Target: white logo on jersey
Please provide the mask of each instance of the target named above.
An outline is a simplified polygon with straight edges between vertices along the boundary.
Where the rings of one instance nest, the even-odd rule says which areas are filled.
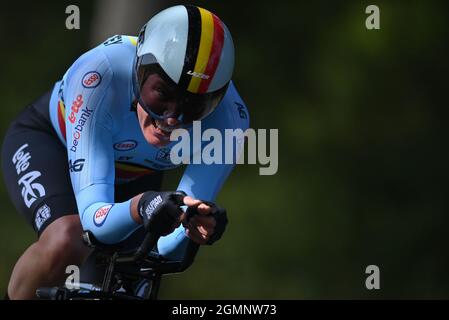
[[[24,153],[24,149],[28,147],[28,144],[24,144],[16,151],[12,158],[12,161],[16,168],[17,174],[19,174],[25,171],[29,166],[29,161],[31,158],[31,156],[29,152]]]
[[[160,195],[157,196],[157,197],[152,200],[151,201],[145,211],[146,214],[149,219],[151,215],[160,203],[163,201]]]
[[[35,223],[38,231],[39,229],[40,231],[41,226],[50,218],[51,214],[50,206],[49,208],[45,203],[44,205],[40,207],[37,211],[35,219]]]
[[[23,185],[21,192],[25,204],[29,209],[34,202],[38,198],[45,196],[45,189],[41,184],[32,182],[36,179],[42,175],[39,171],[31,171],[22,176],[18,181],[18,185]],[[12,158],[12,161],[15,166],[18,175],[24,172],[29,168],[31,156],[29,152],[24,152],[25,148],[27,148],[29,144],[24,144],[16,151]]]
[[[39,171],[31,171],[23,176],[18,180],[18,184],[23,186],[21,193],[24,200],[25,204],[28,208],[33,204],[35,200],[44,196],[45,196],[45,189],[41,184],[32,182],[42,175]]]

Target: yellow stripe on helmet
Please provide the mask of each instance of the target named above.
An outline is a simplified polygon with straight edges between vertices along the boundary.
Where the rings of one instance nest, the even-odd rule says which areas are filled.
[[[213,42],[214,30],[214,25],[212,13],[202,8],[198,8],[200,12],[201,16],[201,35],[199,48],[195,66],[193,72],[198,76],[192,76],[191,80],[188,87],[188,91],[193,93],[197,93],[202,79],[199,75],[203,75],[204,72],[208,64],[209,59]]]

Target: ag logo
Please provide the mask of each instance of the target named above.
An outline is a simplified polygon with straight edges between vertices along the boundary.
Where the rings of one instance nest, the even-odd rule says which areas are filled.
[[[160,148],[156,156],[156,160],[160,161],[165,162],[171,163],[170,156],[170,149],[168,148],[162,148],[161,150]]]
[[[94,223],[97,227],[101,227],[104,223],[107,217],[109,212],[113,205],[111,204],[112,205],[107,205],[100,208],[96,211],[93,217],[93,221]]]
[[[116,35],[108,39],[104,43],[103,42],[104,46],[108,46],[110,45],[122,43],[122,36],[120,35]]]
[[[233,102],[238,106],[238,109],[239,115],[241,119],[247,119],[247,115],[245,110],[245,106],[242,104],[237,102]]]
[[[84,167],[85,159],[79,159],[72,161],[73,160],[69,160],[69,168],[70,172],[78,172],[82,171],[83,167]]]
[[[82,86],[86,88],[96,88],[101,82],[101,76],[98,72],[94,71],[93,71],[86,73],[83,77],[82,82]]]

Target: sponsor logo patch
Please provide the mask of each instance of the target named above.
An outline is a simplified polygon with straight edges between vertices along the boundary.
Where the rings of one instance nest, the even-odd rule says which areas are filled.
[[[245,110],[245,106],[242,104],[237,102],[233,102],[237,105],[240,118],[243,119],[247,119],[247,114]]]
[[[83,167],[84,167],[85,159],[79,159],[72,161],[73,160],[69,160],[69,168],[70,172],[78,172],[82,171]]]
[[[101,227],[104,223],[107,217],[109,212],[113,205],[111,204],[112,205],[107,205],[100,208],[96,211],[93,217],[93,221],[94,223],[97,227]]]
[[[81,138],[82,132],[87,121],[90,117],[93,112],[93,109],[89,109],[87,106],[81,110],[81,114],[76,126],[75,127],[74,126],[72,147],[69,149],[73,152],[76,152],[78,144],[79,144],[79,139]]]
[[[37,210],[35,218],[35,224],[37,228],[38,232],[40,230],[42,226],[51,216],[51,212],[50,207],[45,204],[44,204]]]
[[[118,151],[128,151],[133,149],[137,147],[137,142],[133,140],[124,140],[126,141],[119,142],[114,144],[114,149]]]
[[[29,168],[30,164],[29,160],[32,158],[30,152],[25,152],[25,150],[28,146],[28,144],[24,144],[16,151],[12,158],[12,161],[16,169],[17,173],[20,178],[17,182],[19,186],[22,186],[21,194],[25,204],[29,208],[39,198],[44,197],[46,193],[44,188],[42,184],[36,182],[34,181],[42,175],[39,171],[30,171],[23,174]],[[23,175],[20,177],[21,173]]]
[[[156,156],[156,160],[164,162],[171,163],[170,158],[170,149],[168,148],[162,148],[160,149],[159,149]]]
[[[210,76],[203,73],[200,73],[192,71],[188,71],[187,74],[192,76],[198,78],[205,80],[209,79],[210,77]]]
[[[120,35],[116,35],[108,39],[103,43],[105,47],[106,46],[112,45],[114,44],[118,44],[122,43],[122,36]]]
[[[24,152],[24,151],[28,146],[28,144],[24,144],[16,151],[12,158],[12,161],[16,168],[17,173],[18,175],[22,173],[28,169],[29,165],[29,161],[31,158],[31,156],[29,152]]]
[[[146,206],[145,212],[149,220],[154,211],[158,206],[163,201],[160,195],[158,195],[152,200],[151,201],[147,207]]]
[[[30,171],[24,175],[18,180],[18,184],[22,186],[21,193],[25,204],[29,209],[36,199],[46,196],[45,190],[42,184],[33,182],[42,175],[39,171]]]
[[[82,83],[83,87],[88,88],[95,88],[100,84],[102,79],[100,74],[99,73],[95,71],[92,71],[85,74],[82,79]]]
[[[73,102],[71,107],[71,111],[69,116],[68,117],[69,121],[73,124],[75,123],[76,119],[76,115],[83,104],[83,98],[81,94],[79,94]]]

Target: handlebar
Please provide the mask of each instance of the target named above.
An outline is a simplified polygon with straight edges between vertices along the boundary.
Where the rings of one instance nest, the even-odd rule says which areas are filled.
[[[143,240],[138,248],[130,251],[120,251],[124,247],[123,242],[119,244],[109,245],[104,244],[97,240],[91,231],[83,231],[83,240],[88,246],[98,250],[100,254],[106,255],[109,266],[106,269],[101,290],[97,292],[93,291],[80,296],[77,292],[74,293],[65,288],[39,288],[36,292],[37,297],[43,299],[66,300],[72,298],[87,298],[134,299],[135,297],[124,295],[118,295],[110,291],[113,277],[115,270],[121,273],[145,278],[152,279],[152,284],[149,298],[154,300],[157,296],[161,275],[171,273],[184,272],[192,263],[200,246],[190,239],[182,259],[178,261],[169,260],[156,253],[151,251],[156,245],[160,237],[160,235],[146,231]],[[186,194],[177,193],[174,200],[179,206],[183,205],[183,199]]]
[[[131,252],[122,254],[118,253],[116,258],[116,262],[120,263],[127,262],[137,262],[142,260],[148,255],[151,250],[157,243],[160,237],[159,235],[155,235],[150,233],[146,233],[144,239],[139,247],[135,250]]]
[[[163,257],[154,252],[150,251],[157,243],[160,237],[149,233],[146,233],[142,242],[138,248],[124,252],[119,251],[118,247],[104,245],[97,240],[90,231],[85,231],[83,237],[89,246],[95,248],[112,256],[114,263],[119,266],[129,264],[140,264],[155,270],[160,274],[179,273],[185,271],[193,262],[200,245],[194,243],[190,238],[185,252],[183,258],[179,260],[170,260]]]
[[[96,239],[92,232],[86,230],[83,234],[84,241],[91,247],[106,251],[112,254],[116,263],[138,263],[148,258],[152,248],[155,247],[160,237],[158,234],[151,233],[147,231],[142,242],[138,248],[130,251],[120,252],[120,245],[105,245]],[[188,268],[192,263],[197,251],[198,251],[199,245],[190,240],[183,258],[181,261],[172,261],[161,257],[163,256],[153,256],[151,260],[153,265],[160,267],[162,267],[162,263],[168,270],[167,273],[172,272],[181,272]],[[172,196],[173,201],[179,206],[184,205],[185,192],[177,191]],[[198,212],[194,209],[189,207],[186,213],[187,215],[188,220]]]

